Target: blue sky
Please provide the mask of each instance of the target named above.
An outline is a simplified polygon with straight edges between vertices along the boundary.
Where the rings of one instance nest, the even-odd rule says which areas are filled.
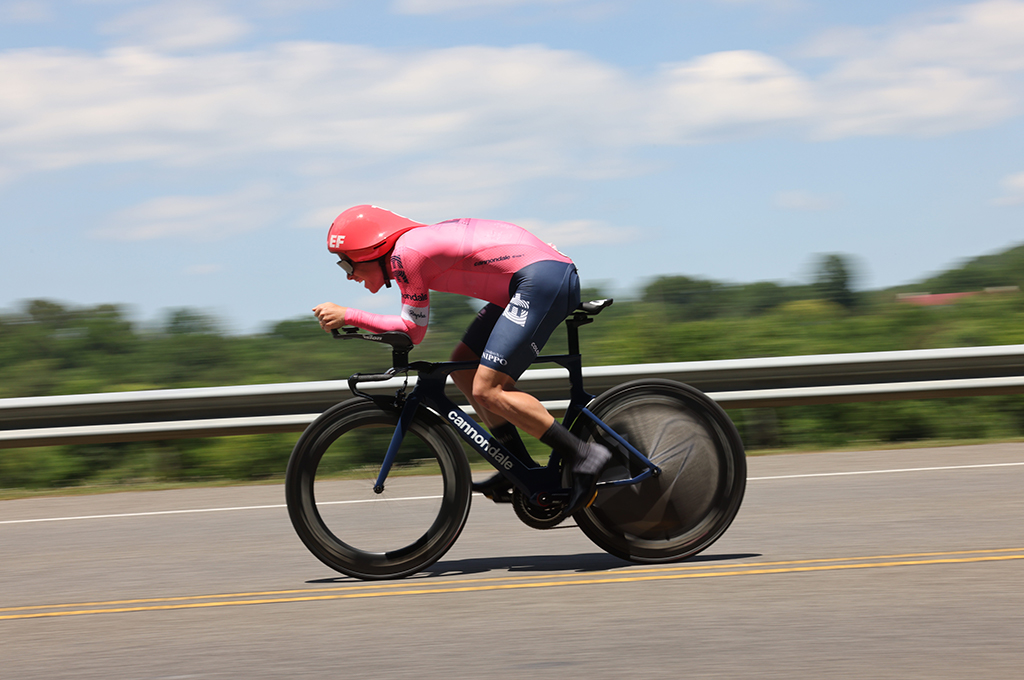
[[[393,291],[373,297],[343,277],[325,248],[327,226],[340,210],[359,203],[379,204],[425,222],[468,216],[515,221],[555,244],[578,262],[584,283],[627,298],[657,275],[683,274],[729,282],[807,282],[820,253],[850,254],[863,290],[909,283],[970,258],[1024,243],[1024,1],[1000,0],[973,3],[777,0],[350,0],[172,0],[0,1],[0,308],[13,312],[27,298],[48,298],[75,305],[126,304],[137,321],[157,320],[170,308],[193,307],[214,315],[231,332],[253,332],[328,300],[380,312],[398,309]]]

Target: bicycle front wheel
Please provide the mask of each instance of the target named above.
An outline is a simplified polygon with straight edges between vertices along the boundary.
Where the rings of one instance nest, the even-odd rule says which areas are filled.
[[[382,494],[373,492],[376,477],[398,422],[398,415],[359,397],[330,408],[307,428],[293,450],[286,475],[286,496],[290,519],[301,540],[316,557],[333,569],[356,578],[372,580],[404,577],[428,567],[446,552],[460,534],[469,514],[472,473],[459,441],[435,414],[420,408],[408,430]]]
[[[679,561],[703,551],[722,535],[737,514],[745,490],[746,474],[745,456],[739,433],[722,408],[699,390],[684,384],[668,380],[648,379],[629,382],[606,391],[591,403],[588,409],[660,468],[661,474],[635,484],[601,487],[594,504],[573,515],[583,532],[605,551],[633,562],[652,563]],[[602,442],[614,452],[611,464],[605,470],[600,481],[630,479],[642,469],[590,419],[581,415],[572,429],[580,438]]]

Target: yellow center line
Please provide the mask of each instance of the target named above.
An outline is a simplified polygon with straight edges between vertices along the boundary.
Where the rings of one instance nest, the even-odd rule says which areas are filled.
[[[423,583],[406,581],[321,588],[173,597],[0,608],[0,612],[22,612],[0,616],[3,620],[186,609],[263,604],[275,604],[410,595],[457,593],[583,585],[626,583],[732,576],[818,572],[873,568],[992,562],[1024,559],[1024,548],[999,549],[799,560],[745,564],[701,565],[630,569],[612,576],[605,572],[567,577],[549,574],[494,577]],[[74,607],[80,608],[69,611],[39,611]]]
[[[371,583],[360,582],[329,588],[297,589],[170,597],[42,605],[0,608],[0,612],[5,612],[68,607],[86,607],[168,602],[235,597],[259,597],[357,590],[420,587],[428,588],[445,584],[489,583],[553,578],[553,574],[529,574],[453,580],[441,582],[433,580],[412,580]],[[636,574],[737,568],[742,569],[796,565],[874,560],[913,559],[928,557],[1024,552],[1024,548],[1005,548],[962,551],[951,551],[851,557],[821,558],[741,564],[686,564],[646,568],[634,567],[625,567],[629,574]],[[579,578],[587,578],[588,574],[578,575]],[[594,574],[607,573],[603,571]]]

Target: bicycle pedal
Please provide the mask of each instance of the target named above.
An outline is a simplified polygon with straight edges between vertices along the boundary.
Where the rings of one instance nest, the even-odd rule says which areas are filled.
[[[512,503],[513,497],[511,489],[503,491],[493,491],[484,493],[485,497],[491,500],[495,503]]]

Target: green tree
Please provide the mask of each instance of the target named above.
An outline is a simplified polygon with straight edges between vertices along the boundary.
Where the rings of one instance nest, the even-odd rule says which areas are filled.
[[[745,316],[764,314],[786,303],[797,299],[807,291],[801,286],[784,286],[774,282],[759,282],[736,286],[733,291],[733,298],[734,310],[739,314]]]
[[[663,276],[656,279],[644,289],[643,301],[666,304],[679,310],[682,318],[693,320],[709,319],[718,315],[726,308],[725,301],[724,286],[717,282],[683,276]]]
[[[1024,288],[1024,244],[1001,253],[974,258],[961,266],[928,279],[921,284],[920,289],[935,293],[964,292],[982,290],[986,288],[1013,286]]]
[[[837,254],[831,254],[822,257],[819,262],[815,279],[815,289],[819,296],[848,310],[852,309],[856,303],[856,297],[852,289],[852,276],[847,257]]]

